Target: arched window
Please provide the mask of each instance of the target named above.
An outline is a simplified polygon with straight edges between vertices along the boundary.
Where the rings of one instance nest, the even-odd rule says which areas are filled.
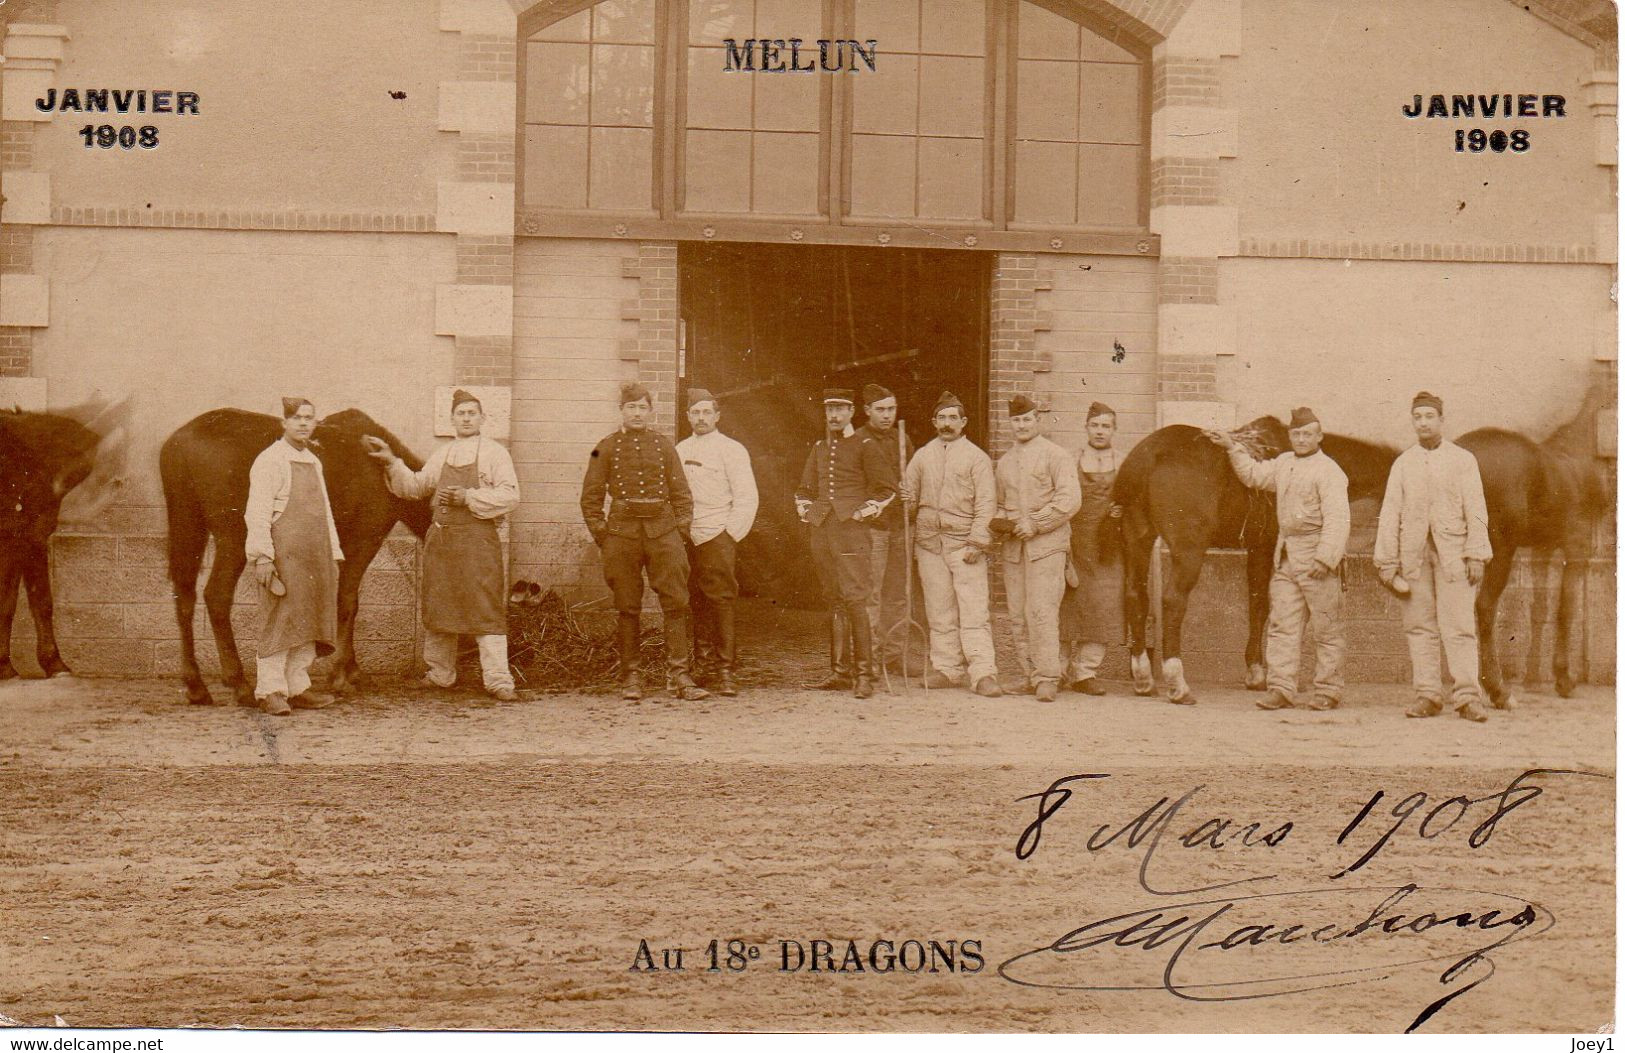
[[[586,234],[610,219],[641,236],[766,236],[778,224],[815,241],[873,240],[876,229],[960,228],[991,248],[1061,232],[1099,234],[1090,247],[1111,252],[1110,240],[1145,246],[1149,48],[1064,0],[601,0],[549,0],[523,15],[523,231]],[[730,70],[748,41],[800,41],[798,57],[783,49],[772,60],[784,72]],[[819,50],[819,40],[876,41],[873,69],[850,47]],[[795,72],[786,67],[838,63],[842,72]]]

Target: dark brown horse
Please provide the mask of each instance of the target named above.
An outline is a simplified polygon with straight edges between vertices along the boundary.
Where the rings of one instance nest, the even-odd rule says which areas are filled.
[[[0,410],[0,681],[18,676],[11,662],[10,642],[20,582],[26,592],[36,631],[36,658],[47,678],[71,673],[60,654],[54,632],[54,608],[49,569],[49,537],[57,530],[63,498],[90,477],[107,442],[95,428],[110,423],[109,435],[116,434],[121,423],[107,420],[112,413],[122,414],[122,404],[116,409],[90,405],[76,408],[70,415]]]
[[[1587,558],[1593,554],[1595,530],[1612,505],[1607,479],[1592,449],[1595,412],[1606,396],[1601,388],[1594,388],[1581,414],[1541,444],[1503,429],[1485,428],[1466,433],[1457,442],[1477,457],[1486,498],[1492,555],[1477,597],[1475,612],[1480,651],[1480,682],[1490,702],[1499,708],[1512,705],[1513,695],[1503,678],[1495,631],[1498,605],[1520,547],[1533,548],[1536,593],[1545,591],[1546,572],[1554,554],[1562,560],[1553,643],[1553,674],[1558,695],[1569,697],[1575,685],[1569,662],[1570,638],[1578,610]],[[1532,627],[1526,682],[1537,680],[1538,624]],[[1544,604],[1535,604],[1532,623],[1544,612]]]
[[[242,705],[252,702],[230,621],[232,601],[245,561],[246,524],[244,518],[251,466],[257,455],[283,435],[277,417],[236,409],[217,409],[193,419],[167,438],[160,452],[160,468],[168,516],[169,573],[173,585],[188,700],[195,704],[213,704],[196,661],[193,627],[198,579],[207,542],[212,535],[216,553],[204,596],[219,655],[222,679]],[[379,435],[413,471],[422,467],[422,461],[363,412],[350,408],[322,419],[311,442],[322,463],[330,504],[343,552],[338,588],[338,636],[330,687],[341,694],[352,690],[359,675],[353,639],[362,576],[395,523],[403,522],[421,538],[432,516],[427,502],[400,500],[387,490],[380,467],[364,451],[362,435]]]
[[[1173,425],[1156,430],[1132,450],[1123,463],[1114,487],[1114,499],[1124,510],[1125,611],[1131,639],[1130,656],[1137,694],[1148,695],[1154,691],[1153,667],[1147,645],[1148,589],[1154,543],[1160,536],[1169,551],[1173,571],[1162,587],[1162,670],[1168,700],[1186,704],[1196,701],[1183,673],[1181,629],[1188,602],[1210,547],[1238,547],[1246,549],[1248,594],[1247,686],[1260,691],[1265,683],[1262,641],[1268,615],[1268,587],[1277,528],[1273,494],[1250,490],[1237,479],[1225,453],[1193,426]],[[1322,448],[1349,476],[1351,501],[1382,494],[1396,451],[1343,436],[1326,435]],[[1284,424],[1265,415],[1235,432],[1256,456],[1270,458],[1289,448]]]

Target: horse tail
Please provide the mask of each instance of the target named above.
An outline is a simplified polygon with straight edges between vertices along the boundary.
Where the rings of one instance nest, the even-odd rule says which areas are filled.
[[[167,540],[169,576],[176,593],[194,596],[208,537],[206,519],[200,498],[194,486],[194,474],[189,469],[187,451],[188,437],[185,428],[167,438],[160,451],[159,464],[168,524]]]

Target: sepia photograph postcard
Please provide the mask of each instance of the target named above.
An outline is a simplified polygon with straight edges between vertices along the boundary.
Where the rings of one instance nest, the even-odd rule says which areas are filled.
[[[1561,1053],[1612,1051],[1616,984],[1618,11],[1608,0],[0,0],[0,1017],[10,1049],[151,1051],[183,1028],[197,1048],[255,1031],[346,1032],[391,1047],[386,1031],[1196,1035],[1547,1034]]]

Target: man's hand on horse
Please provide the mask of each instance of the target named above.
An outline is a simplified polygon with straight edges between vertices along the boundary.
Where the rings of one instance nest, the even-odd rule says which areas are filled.
[[[365,435],[360,439],[367,454],[385,465],[395,460],[395,456],[383,439],[369,435]]]
[[[258,560],[252,564],[252,570],[256,581],[261,588],[269,588],[271,581],[275,575],[275,566],[272,560]]]
[[[1470,584],[1477,587],[1483,580],[1485,564],[1483,560],[1475,559],[1466,559],[1466,565],[1467,577]]]
[[[1216,429],[1203,429],[1203,435],[1213,443],[1227,450],[1236,448],[1240,443],[1227,431]]]

